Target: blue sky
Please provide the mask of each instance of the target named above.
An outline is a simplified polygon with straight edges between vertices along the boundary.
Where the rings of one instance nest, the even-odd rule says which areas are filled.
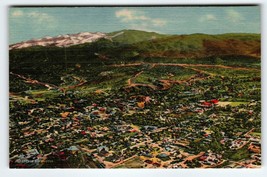
[[[210,34],[233,33],[239,32],[246,33],[260,33],[260,6],[211,6],[207,7],[199,6],[193,7],[41,7],[32,7],[28,8],[16,7],[9,8],[9,42],[10,44],[35,38],[40,38],[46,36],[55,36],[61,34],[69,34],[88,31],[91,32],[111,32],[126,29],[133,29],[149,31],[153,31],[166,34],[182,34],[203,33]]]

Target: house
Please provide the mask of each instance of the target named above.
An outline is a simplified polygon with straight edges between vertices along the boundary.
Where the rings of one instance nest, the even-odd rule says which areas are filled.
[[[209,102],[205,102],[207,101],[203,102],[202,101],[201,106],[206,107],[211,107],[213,105]]]
[[[155,126],[144,126],[144,129],[147,131],[152,131],[157,129],[157,127]]]
[[[219,100],[217,99],[213,99],[209,101],[213,104],[218,104]]]
[[[164,161],[168,160],[171,158],[165,153],[161,153],[156,156],[156,157]]]
[[[72,151],[78,151],[79,149],[75,146],[69,146],[71,147],[67,148],[67,150]]]
[[[261,153],[261,147],[259,143],[255,143],[254,142],[250,143],[250,144],[248,148],[249,151],[256,153]]]
[[[108,147],[101,145],[103,146],[98,147],[97,149],[98,153],[104,155],[108,153],[109,149]]]

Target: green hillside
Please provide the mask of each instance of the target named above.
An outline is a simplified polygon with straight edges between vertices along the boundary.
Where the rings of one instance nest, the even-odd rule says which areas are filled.
[[[140,50],[143,52],[142,56],[157,57],[185,58],[201,58],[209,56],[223,56],[228,55],[247,56],[259,58],[260,56],[260,42],[261,42],[259,34],[224,34],[218,35],[196,34],[192,34],[190,35],[175,35],[151,41],[146,41],[136,44]]]
[[[135,30],[120,30],[122,31],[118,31],[107,34],[110,36],[115,36],[111,39],[115,42],[117,42],[125,44],[131,44],[143,41],[149,41],[165,37],[169,36],[168,35],[160,34],[154,32],[150,32]]]
[[[34,47],[11,50],[10,53],[10,60],[11,68],[17,69],[17,65],[21,68],[27,68],[29,64],[40,67],[45,63],[49,64],[50,63],[67,64],[84,63],[109,64],[125,62],[138,62],[142,61],[153,62],[206,63],[213,64],[222,62],[226,65],[245,65],[248,63],[260,63],[261,47],[261,38],[260,34],[251,34],[237,33],[213,35],[203,34],[177,35],[164,35],[151,32],[132,30],[123,30],[118,32],[109,33],[111,39],[101,39],[95,42],[82,44],[64,48],[51,46],[43,47]],[[218,59],[224,61],[213,62]]]

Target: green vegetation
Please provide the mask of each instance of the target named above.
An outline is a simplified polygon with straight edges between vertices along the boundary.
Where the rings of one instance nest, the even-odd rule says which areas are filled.
[[[10,51],[10,168],[45,168],[50,167],[71,168],[202,168],[237,167],[258,167],[261,163],[260,149],[261,125],[261,103],[260,42],[260,35],[254,34],[234,34],[212,35],[201,34],[183,35],[163,35],[138,31],[124,30],[122,34],[111,39],[103,39],[90,43],[63,48],[53,47],[34,47]],[[115,32],[108,35],[113,36],[121,32]]]
[[[194,68],[209,72],[210,73],[215,74],[219,76],[232,76],[241,77],[245,77],[250,75],[252,77],[260,77],[260,73],[261,74],[259,69],[252,70],[240,69],[237,68],[236,70],[231,70],[231,68],[226,68],[210,67],[192,67]]]
[[[229,159],[232,160],[237,161],[245,159],[248,159],[250,156],[250,154],[248,150],[247,151],[247,146],[244,147],[235,151],[233,151],[226,153]]]
[[[230,104],[232,107],[242,105],[248,104],[248,102],[231,102]]]
[[[82,44],[64,48],[49,46],[51,47],[33,47],[14,50],[10,50],[10,70],[17,68],[33,73],[40,70],[44,72],[43,64],[56,70],[63,70],[69,67],[69,65],[80,63],[81,64],[103,64],[126,63],[138,62],[142,61],[151,62],[189,63],[236,65],[244,65],[248,64],[252,67],[259,67],[260,49],[260,35],[254,34],[234,34],[212,35],[201,34],[183,35],[164,35],[153,33],[131,30],[124,30],[126,31],[115,32],[109,35],[113,35],[122,32],[124,33],[111,40],[105,39],[101,39],[95,42]],[[48,79],[56,79],[51,77]],[[153,40],[148,39],[153,38]]]
[[[123,31],[118,31],[110,33],[109,32],[109,36],[115,36],[112,40],[115,42],[126,44],[131,44],[143,41],[149,41],[165,37],[169,35],[166,35],[160,34],[153,32],[149,32],[134,30],[121,30]],[[116,36],[114,35],[118,35]]]
[[[129,160],[120,165],[119,165],[114,168],[144,168],[143,160],[142,162],[139,157],[135,157],[135,158]]]

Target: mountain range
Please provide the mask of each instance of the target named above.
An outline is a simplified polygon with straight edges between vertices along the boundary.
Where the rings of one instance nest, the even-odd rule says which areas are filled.
[[[101,38],[104,38],[108,36],[104,33],[98,32],[94,33],[88,32],[80,32],[82,33],[73,34],[59,35],[55,37],[46,36],[46,37],[38,39],[34,39],[10,45],[9,49],[11,50],[14,49],[18,49],[36,46],[49,46],[66,47],[80,44],[93,42]]]
[[[38,46],[43,47],[73,47],[71,46],[85,47],[90,44],[91,50],[96,50],[94,52],[109,56],[117,56],[118,53],[133,52],[138,56],[146,58],[151,57],[183,58],[200,58],[214,56],[245,56],[249,57],[260,58],[261,52],[261,34],[236,33],[220,34],[215,35],[203,34],[177,35],[173,35],[161,34],[153,32],[140,31],[136,30],[123,30],[110,33],[93,32],[84,32],[73,34],[60,35],[55,37],[46,37],[39,39],[34,39],[10,45],[9,50],[29,48]]]

